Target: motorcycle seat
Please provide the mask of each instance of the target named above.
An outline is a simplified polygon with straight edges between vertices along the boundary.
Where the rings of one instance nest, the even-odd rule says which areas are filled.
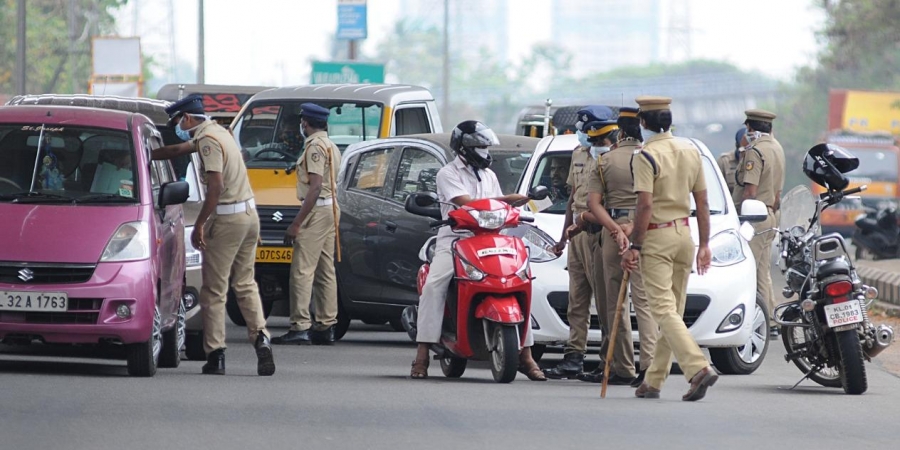
[[[820,279],[830,276],[837,275],[850,275],[850,267],[845,261],[837,260],[833,260],[823,264],[819,267],[817,275]]]
[[[870,232],[875,231],[879,231],[880,227],[875,219],[867,216],[859,219],[856,222],[857,227],[864,231],[868,231]]]

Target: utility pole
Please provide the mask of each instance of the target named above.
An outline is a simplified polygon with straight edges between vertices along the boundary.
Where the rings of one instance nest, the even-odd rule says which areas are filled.
[[[76,50],[75,42],[77,38],[76,19],[77,14],[76,7],[77,0],[68,0],[68,32],[69,36],[68,55],[70,84],[69,89],[72,94],[78,92],[76,76],[77,70],[77,66],[75,54]]]
[[[348,42],[348,59],[352,61],[357,59],[357,43],[355,39],[350,39]]]
[[[26,92],[26,4],[26,0],[18,0],[17,5],[17,27],[16,50],[16,93],[23,96]]]
[[[443,110],[442,112],[443,120],[447,120],[449,108],[449,30],[449,0],[444,0],[443,49],[442,85],[442,96]]]
[[[197,78],[197,84],[205,84],[205,44],[204,21],[204,0],[198,0],[199,7],[198,22],[198,55]]]

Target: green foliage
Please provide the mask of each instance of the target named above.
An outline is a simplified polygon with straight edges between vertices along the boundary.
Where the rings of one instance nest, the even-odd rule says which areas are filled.
[[[128,0],[76,0],[75,28],[73,53],[70,61],[69,0],[27,0],[26,5],[27,22],[26,35],[26,93],[74,93],[87,91],[91,67],[91,36],[114,34],[115,24],[111,11],[125,4]],[[16,35],[17,31],[17,0],[0,0],[0,93],[15,94]]]

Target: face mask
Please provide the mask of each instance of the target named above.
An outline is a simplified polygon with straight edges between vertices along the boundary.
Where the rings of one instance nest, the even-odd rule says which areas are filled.
[[[481,157],[485,159],[490,159],[490,155],[488,150],[484,149],[476,148],[476,153]]]
[[[576,134],[578,138],[579,144],[582,146],[589,146],[588,137],[586,134],[580,131],[576,131]]]
[[[644,141],[645,142],[651,138],[659,134],[660,133],[656,132],[643,128],[641,130],[642,137]]]
[[[756,131],[750,132],[749,130],[746,134],[746,139],[749,145],[760,137],[760,132]]]
[[[470,162],[470,165],[477,169],[485,169],[489,167],[492,163],[492,159],[488,150],[484,149],[476,148],[475,150],[478,155],[482,158],[482,161],[474,162]]]
[[[591,149],[591,154],[594,159],[598,159],[599,156],[609,151],[611,147],[605,146],[592,146]]]
[[[300,130],[300,135],[304,141],[307,137],[305,130],[305,128],[301,123]]]
[[[181,122],[179,121],[175,128],[175,132],[178,138],[185,142],[190,140],[191,136],[190,136],[189,132],[181,128]]]

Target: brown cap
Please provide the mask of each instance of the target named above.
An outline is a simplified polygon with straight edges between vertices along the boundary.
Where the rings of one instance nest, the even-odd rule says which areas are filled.
[[[751,120],[771,123],[776,117],[776,114],[765,110],[759,109],[750,109],[745,111],[746,117],[747,117],[744,123],[746,124],[746,121]]]
[[[639,106],[641,111],[649,111],[668,110],[671,103],[672,99],[668,97],[654,96],[638,96],[635,100]]]

